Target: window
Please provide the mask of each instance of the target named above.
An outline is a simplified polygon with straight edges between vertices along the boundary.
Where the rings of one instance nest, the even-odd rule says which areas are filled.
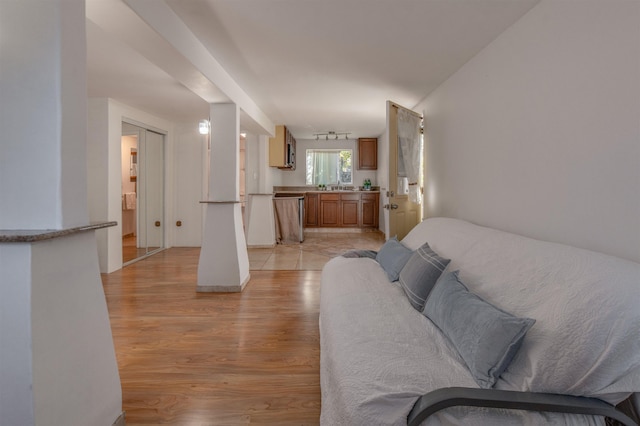
[[[353,184],[352,173],[352,149],[306,149],[306,184],[315,186],[321,184],[329,185],[346,184],[348,185]]]

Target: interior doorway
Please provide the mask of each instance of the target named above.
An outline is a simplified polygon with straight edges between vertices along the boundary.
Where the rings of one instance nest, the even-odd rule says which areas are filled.
[[[122,241],[123,265],[128,264],[164,249],[164,134],[129,123],[123,121],[121,142],[122,162]]]
[[[387,101],[387,139],[389,143],[389,165],[388,170],[389,194],[388,203],[383,206],[388,210],[388,218],[387,239],[396,235],[399,241],[410,232],[416,225],[422,221],[422,203],[409,195],[412,185],[413,190],[421,194],[422,190],[422,136],[420,131],[421,115],[390,101]],[[403,124],[402,129],[399,120],[400,116],[404,122],[408,122],[413,132],[406,133],[407,124]],[[401,148],[400,133],[405,142],[405,149]],[[402,155],[404,150],[413,155]]]

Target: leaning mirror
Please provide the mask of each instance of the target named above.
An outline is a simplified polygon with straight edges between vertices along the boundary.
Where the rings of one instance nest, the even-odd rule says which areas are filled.
[[[343,184],[348,185],[353,184],[352,167],[353,149],[306,149],[306,184],[315,186],[320,184],[331,185]]]

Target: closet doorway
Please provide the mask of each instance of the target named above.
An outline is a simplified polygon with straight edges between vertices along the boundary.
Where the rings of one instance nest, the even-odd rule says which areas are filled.
[[[164,135],[157,131],[152,130],[127,122],[122,122],[121,150],[122,154],[122,242],[123,266],[158,252],[164,248]]]

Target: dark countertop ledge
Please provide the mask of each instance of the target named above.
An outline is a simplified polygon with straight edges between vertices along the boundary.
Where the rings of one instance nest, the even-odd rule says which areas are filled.
[[[320,193],[318,194],[327,193],[340,193],[338,194],[347,193],[380,193],[380,191],[376,189],[377,190],[320,190],[314,189],[316,190],[282,190],[274,191],[274,193],[284,194],[291,193],[295,194],[300,193]]]
[[[282,194],[290,193],[296,193],[294,194],[303,193],[380,193],[380,187],[376,185],[372,186],[370,190],[364,190],[361,186],[353,185],[346,185],[349,187],[354,189],[340,190],[320,190],[315,186],[311,186],[308,185],[304,186],[273,186],[273,193],[284,193]]]
[[[87,225],[63,229],[57,230],[40,230],[36,229],[32,230],[0,230],[0,243],[26,243],[42,241],[67,236],[82,232],[91,231],[118,225],[116,221],[110,221],[108,222],[95,222]]]

